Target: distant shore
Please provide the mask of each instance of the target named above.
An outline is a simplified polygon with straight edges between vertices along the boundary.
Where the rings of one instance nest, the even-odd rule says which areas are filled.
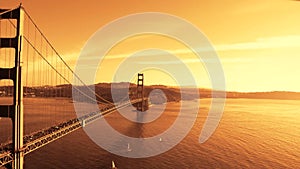
[[[161,97],[167,97],[165,98],[159,98],[159,97],[159,92],[155,98],[159,100],[165,100],[168,102],[184,100],[193,100],[195,99],[210,98],[212,97],[212,90],[210,89],[205,89],[201,88],[197,89],[193,88],[182,88],[181,92],[179,87],[172,87],[161,85],[153,85],[149,86],[145,86],[144,88],[145,96],[149,96],[150,92],[156,89],[163,91],[164,95],[165,96],[160,96]],[[231,98],[235,99],[241,98],[258,99],[262,99],[295,100],[300,100],[300,92],[272,91],[274,92],[237,92],[227,91],[226,94],[226,98]],[[111,84],[109,83],[100,83],[95,85],[95,88],[103,92],[107,94],[105,95],[109,95],[110,94],[105,92],[111,92],[111,87],[110,89]],[[131,83],[127,83],[123,82],[125,83],[117,83],[117,85],[120,89],[129,87],[129,91],[132,92],[133,95],[136,88],[136,85]],[[200,97],[199,96],[195,91],[196,91],[198,90]],[[215,91],[217,95],[219,91]],[[102,93],[97,93],[100,94]]]
[[[151,96],[152,100],[149,100],[153,103],[176,102],[183,100],[191,100],[207,98],[212,98],[212,89],[196,88],[185,88],[173,87],[161,85],[152,85],[150,86],[144,86],[144,93],[145,97]],[[289,100],[300,100],[300,92],[273,91],[269,92],[238,92],[226,91],[226,98],[230,98],[237,99],[241,98],[256,99],[266,99]],[[27,97],[63,97],[72,98],[72,85],[60,85],[58,86],[53,86],[31,87],[24,87],[24,96]],[[125,95],[129,95],[130,98],[134,98],[136,95],[136,85],[132,83],[123,82],[121,83],[115,83],[113,84],[115,91],[120,98],[114,98],[114,101],[122,100]],[[91,90],[94,87],[96,94],[109,101],[113,102],[111,91],[112,83],[99,83],[89,87]],[[0,87],[0,96],[5,97],[12,97],[12,87]],[[79,89],[83,91],[88,91],[85,86],[80,86]],[[214,93],[217,97],[220,91],[216,91]],[[87,94],[93,97],[94,93],[90,92]],[[155,88],[156,90],[158,92],[153,92]]]

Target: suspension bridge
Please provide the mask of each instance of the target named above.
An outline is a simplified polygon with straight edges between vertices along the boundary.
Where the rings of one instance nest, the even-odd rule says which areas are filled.
[[[65,59],[57,51],[34,21],[23,7],[21,6],[14,9],[0,9],[0,105],[0,139],[1,143],[0,148],[0,167],[22,169],[24,165],[24,156],[68,134],[93,122],[98,119],[115,111],[133,104],[139,111],[144,111],[148,109],[148,98],[144,97],[143,83],[144,79],[143,74],[138,74],[138,77],[135,94],[127,99],[121,98],[117,103],[113,103],[109,97],[101,96],[101,92],[94,92],[89,85],[85,84],[78,75],[74,72]],[[80,116],[74,116],[74,110],[71,105],[74,101],[82,104],[82,112],[79,112]],[[100,106],[98,110],[88,110],[89,103],[96,103]],[[73,100],[72,95],[72,91],[80,96],[78,100]]]

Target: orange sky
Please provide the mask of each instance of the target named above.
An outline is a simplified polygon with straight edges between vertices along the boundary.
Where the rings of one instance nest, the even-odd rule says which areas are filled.
[[[136,0],[103,1],[95,0],[84,1],[54,0],[43,1],[37,0],[22,0],[23,5],[47,37],[61,54],[71,63],[76,60],[82,47],[93,33],[106,24],[125,15],[141,12],[163,12],[172,14],[185,19],[197,26],[210,40],[216,49],[224,69],[227,90],[242,91],[270,91],[274,90],[289,91],[300,91],[299,69],[300,57],[300,2],[287,0],[246,0],[242,1],[230,0],[219,1],[215,0],[209,1],[194,0],[184,1],[168,0],[164,1]],[[118,45],[109,53],[113,56],[129,55],[138,50],[151,47],[158,47],[172,51],[186,50],[183,45],[165,38],[155,36],[151,37],[144,37],[129,39]],[[179,56],[190,68],[197,77],[196,81],[200,87],[210,87],[210,83],[205,71],[200,63],[191,63],[192,54]],[[96,79],[96,81],[110,81],[112,72],[111,65],[116,65],[124,58],[112,59],[108,58],[101,68],[104,71],[111,72]],[[148,78],[147,84],[160,83],[174,85],[172,80],[159,76]],[[12,8],[18,5],[21,1],[7,0],[1,0],[0,8]],[[140,45],[142,41],[144,45]]]

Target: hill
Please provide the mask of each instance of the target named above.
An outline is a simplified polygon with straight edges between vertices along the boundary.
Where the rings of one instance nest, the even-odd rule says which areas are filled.
[[[190,100],[199,99],[196,91],[198,90],[200,94],[200,98],[212,98],[212,91],[209,89],[181,88],[161,85],[154,85],[150,86],[144,86],[144,94],[147,98],[151,92],[152,103],[173,102],[177,102],[181,100]],[[116,93],[116,101],[121,100],[123,96],[128,95],[133,99],[136,95],[136,84],[124,82],[120,83],[99,83],[94,85],[96,93],[100,96],[109,101],[112,102],[111,90],[111,86],[113,86]],[[24,96],[29,97],[72,97],[72,85],[60,85],[56,86],[30,87],[24,87]],[[265,99],[270,99],[293,100],[300,100],[300,93],[296,92],[275,91],[271,92],[232,92],[228,91],[230,92],[226,92],[226,98],[242,98]],[[8,87],[0,87],[0,97],[12,96],[12,86]],[[90,89],[81,86],[77,86],[78,89],[85,92],[85,97],[94,97],[94,93],[91,92],[92,86],[89,86]],[[82,98],[82,100],[87,100],[86,98]],[[218,91],[215,92],[218,94]]]

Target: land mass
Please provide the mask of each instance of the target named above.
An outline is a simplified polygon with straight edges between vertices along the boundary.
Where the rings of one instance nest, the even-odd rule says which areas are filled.
[[[150,86],[144,86],[144,93],[146,97],[155,89],[158,89],[164,93],[164,96],[159,92],[154,92],[152,96],[157,100],[161,101],[165,100],[169,102],[171,101],[190,100],[198,99],[204,98],[212,98],[212,89],[207,89],[199,88],[201,89],[189,88],[183,88],[173,87],[161,85],[152,85]],[[242,98],[265,99],[270,99],[291,100],[300,100],[300,93],[298,92],[275,91],[267,92],[236,92],[226,91],[226,98],[235,98],[237,99]],[[100,94],[105,96],[109,99],[111,88],[111,83],[100,83],[95,85],[96,91]],[[129,94],[135,94],[136,89],[136,85],[131,83],[121,83],[115,84],[116,88],[121,90],[123,88],[129,88]],[[215,91],[217,98],[220,91]],[[198,90],[199,96],[197,93]]]
[[[144,93],[145,97],[151,96],[152,100],[149,100],[153,103],[173,102],[177,102],[181,100],[190,100],[207,98],[211,98],[213,93],[211,89],[195,88],[185,88],[173,87],[161,85],[153,85],[149,86],[144,86]],[[116,96],[114,101],[117,101],[123,99],[124,95],[128,95],[131,97],[136,97],[136,84],[124,82],[120,83],[99,83],[94,85],[94,89],[98,95],[107,100],[113,102],[111,91],[112,85]],[[267,92],[238,92],[226,91],[226,98],[233,98],[237,99],[242,98],[265,99],[295,100],[300,100],[300,93],[298,92],[275,91]],[[27,97],[72,97],[72,85],[60,85],[58,86],[53,86],[31,87],[24,87],[24,96]],[[12,96],[12,87],[0,87],[0,96],[4,97],[7,96]],[[79,86],[78,89],[88,93],[84,96],[90,96],[94,97],[94,93],[89,89],[93,89],[93,87],[88,85],[89,91],[86,86]],[[221,91],[215,91],[213,96],[218,97]]]

